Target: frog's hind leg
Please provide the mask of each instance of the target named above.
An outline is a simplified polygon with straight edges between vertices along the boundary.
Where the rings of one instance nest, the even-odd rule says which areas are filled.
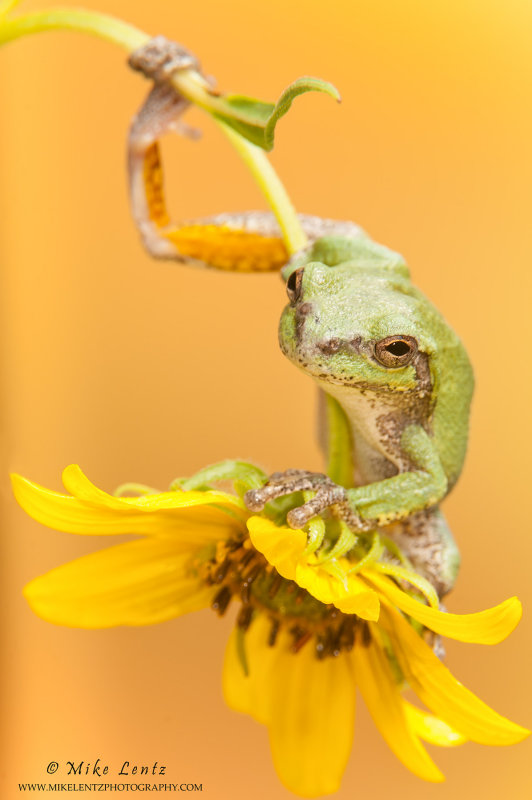
[[[169,82],[175,71],[192,69],[201,74],[199,63],[193,54],[179,44],[158,36],[130,55],[129,65],[154,81],[154,86],[131,125],[128,142],[128,161],[131,205],[134,219],[145,246],[152,256],[197,266],[206,266],[228,271],[249,272],[280,271],[290,260],[279,225],[271,212],[253,211],[223,214],[196,220],[171,221],[165,202],[162,165],[158,141],[166,132],[175,132],[195,139],[199,134],[182,123],[182,116],[190,104]],[[361,236],[361,230],[351,222],[341,222],[308,215],[298,215],[309,244],[326,235]],[[203,77],[212,87],[212,81]]]
[[[166,207],[164,192],[162,168],[158,140],[165,131],[174,130],[193,139],[198,135],[181,123],[180,117],[189,105],[188,101],[177,92],[168,84],[161,83],[154,86],[141,109],[132,121],[128,141],[128,164],[130,199],[133,217],[146,248],[153,257],[181,260],[179,252],[167,234],[172,230]]]
[[[452,534],[442,513],[435,508],[417,512],[399,522],[393,523],[381,529],[384,534],[394,541],[409,560],[415,570],[432,584],[441,600],[453,587],[460,567],[460,554]]]
[[[220,215],[203,219],[172,222],[168,213],[165,200],[163,171],[160,153],[159,140],[165,132],[172,131],[191,138],[198,138],[199,134],[180,120],[190,103],[169,84],[156,83],[131,125],[128,141],[128,163],[130,198],[133,217],[145,247],[152,256],[197,266],[208,266],[223,270],[247,272],[278,271],[288,260],[288,254],[279,228],[273,215],[262,212],[249,212]]]
[[[172,222],[168,213],[165,200],[159,141],[166,132],[176,132],[190,138],[197,138],[198,133],[182,123],[182,116],[191,103],[169,83],[175,71],[193,69],[200,73],[200,67],[196,58],[182,46],[163,37],[156,37],[130,56],[129,65],[154,81],[154,85],[142,107],[132,121],[128,139],[128,164],[131,206],[134,219],[146,248],[153,257],[175,260],[184,263],[234,271],[262,271],[279,270],[288,260],[288,254],[279,228],[272,215],[253,212],[213,217],[204,220]]]

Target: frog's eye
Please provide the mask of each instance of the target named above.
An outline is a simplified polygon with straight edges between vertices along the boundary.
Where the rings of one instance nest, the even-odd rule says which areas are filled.
[[[291,304],[295,304],[300,299],[302,291],[302,284],[304,268],[302,267],[291,273],[287,281],[286,290],[287,288],[287,294]]]
[[[375,348],[375,356],[382,365],[389,368],[398,368],[403,366],[409,364],[417,352],[418,346],[416,339],[410,336],[396,335],[391,335],[376,343]]]

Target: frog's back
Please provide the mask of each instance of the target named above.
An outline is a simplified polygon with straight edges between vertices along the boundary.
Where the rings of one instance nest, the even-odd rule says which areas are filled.
[[[460,339],[448,325],[438,311],[434,309],[437,316],[434,320],[434,336],[436,343],[436,348],[431,358],[431,378],[433,385],[434,404],[431,422],[431,428],[442,465],[449,481],[449,490],[454,485],[461,472],[466,452],[469,428],[469,414],[474,385],[473,370],[467,353]]]

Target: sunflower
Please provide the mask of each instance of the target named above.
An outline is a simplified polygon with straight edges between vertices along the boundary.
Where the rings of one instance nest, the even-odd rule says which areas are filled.
[[[489,745],[515,744],[529,732],[496,713],[453,677],[426,640],[434,633],[467,642],[494,644],[505,638],[518,623],[522,609],[516,597],[477,614],[457,615],[439,611],[437,598],[429,582],[414,573],[399,552],[376,532],[358,537],[332,516],[315,518],[301,531],[286,526],[286,513],[302,499],[298,496],[269,503],[264,513],[251,515],[240,498],[246,490],[262,485],[265,479],[259,469],[241,462],[225,462],[202,471],[192,479],[176,481],[167,493],[128,483],[112,496],[93,485],[75,464],[66,468],[62,476],[67,495],[51,491],[14,474],[12,478],[15,495],[22,508],[36,520],[57,530],[86,535],[136,534],[138,538],[74,560],[28,583],[24,593],[32,609],[45,620],[62,625],[86,628],[156,624],[208,606],[222,616],[233,601],[239,605],[235,626],[228,643],[223,672],[223,691],[229,707],[247,714],[268,727],[274,764],[285,786],[301,796],[314,797],[337,791],[352,747],[356,686],[389,747],[408,769],[424,780],[439,782],[444,778],[421,742],[448,747],[470,740]],[[212,488],[212,481],[231,478],[236,494]],[[409,686],[426,708],[409,703],[402,694]]]

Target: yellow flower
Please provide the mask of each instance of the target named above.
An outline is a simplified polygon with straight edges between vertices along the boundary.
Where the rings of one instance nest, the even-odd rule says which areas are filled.
[[[22,507],[39,522],[59,530],[87,535],[142,534],[140,538],[80,558],[30,582],[24,592],[34,612],[53,623],[87,628],[154,624],[209,605],[222,615],[234,599],[240,603],[237,623],[227,647],[223,678],[224,694],[229,705],[268,726],[274,763],[285,786],[302,796],[313,797],[337,791],[351,750],[355,710],[355,689],[357,685],[381,734],[403,764],[421,778],[434,782],[444,778],[425,750],[421,740],[447,747],[469,740],[492,745],[512,744],[526,737],[529,732],[494,712],[453,677],[423,638],[426,629],[467,642],[499,643],[518,623],[522,609],[516,597],[478,614],[458,615],[439,612],[429,584],[403,568],[382,560],[377,538],[356,560],[340,535],[328,550],[310,546],[307,533],[290,529],[269,517],[249,513],[238,496],[201,486],[200,490],[147,493],[137,497],[112,497],[91,484],[77,466],[70,466],[62,474],[67,496],[49,490],[13,475],[14,494]],[[406,702],[400,690],[408,684],[429,711]],[[405,579],[415,587],[412,593],[403,589]]]

